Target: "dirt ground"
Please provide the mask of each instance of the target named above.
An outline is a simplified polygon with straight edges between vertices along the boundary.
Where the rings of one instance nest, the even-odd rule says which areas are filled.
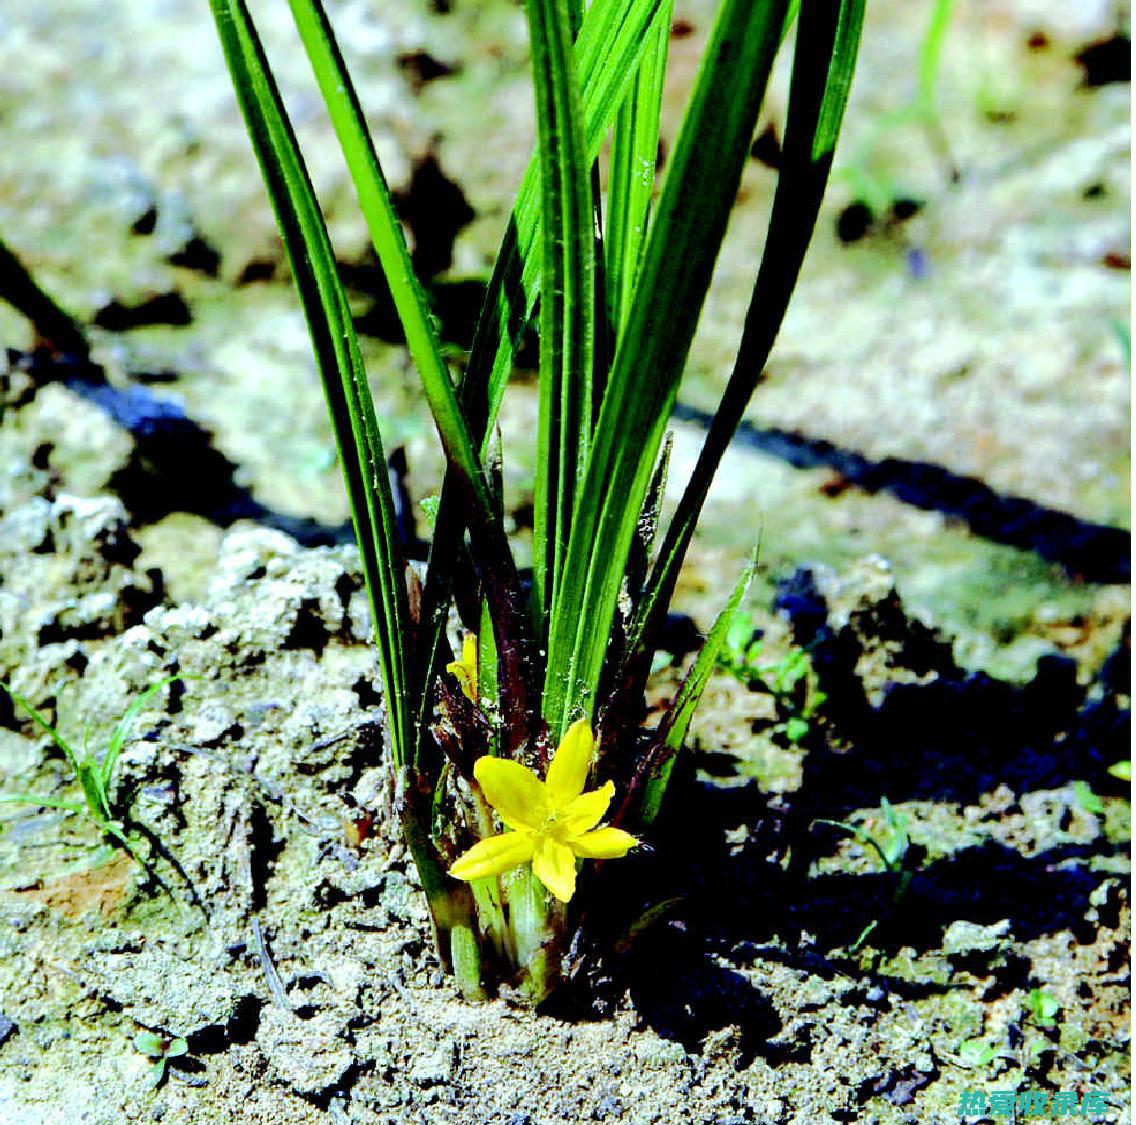
[[[76,742],[104,740],[132,698],[162,675],[186,676],[145,709],[121,763],[135,818],[161,849],[156,886],[127,858],[95,851],[97,832],[81,818],[29,806],[0,807],[0,1120],[7,1122],[580,1122],[955,1122],[964,1091],[1100,1095],[1092,1121],[1129,1119],[1129,790],[1108,769],[1129,756],[1129,89],[1118,4],[959,0],[937,85],[941,134],[887,120],[911,98],[927,5],[874,0],[834,186],[767,381],[722,469],[677,604],[707,628],[761,527],[763,574],[750,607],[763,676],[716,673],[652,849],[611,866],[616,883],[670,907],[596,978],[543,1013],[462,1001],[436,964],[412,864],[386,824],[380,698],[364,595],[307,341],[203,4],[46,2],[0,8],[0,133],[20,159],[0,162],[0,236],[88,332],[100,377],[30,354],[28,321],[0,302],[0,338],[11,348],[0,376],[0,675]],[[393,4],[331,3],[447,336],[460,346],[529,148],[531,128],[522,9],[509,3]],[[387,445],[405,449],[413,501],[436,488],[440,464],[404,353],[393,343],[360,223],[280,3],[255,5],[306,142],[359,313]],[[775,172],[752,160],[681,396],[670,497],[678,494],[731,361]],[[74,798],[76,789],[51,741],[0,697],[0,791]],[[525,505],[536,386],[520,372],[502,419],[510,509]],[[672,131],[708,23],[708,3],[680,5],[666,118]],[[187,1041],[160,1081],[134,1040],[140,1029]],[[807,650],[809,694],[771,692],[772,669]],[[665,698],[688,657],[679,643],[651,690]],[[892,869],[863,837],[825,822],[851,823],[897,857]],[[781,74],[767,116],[783,103]]]

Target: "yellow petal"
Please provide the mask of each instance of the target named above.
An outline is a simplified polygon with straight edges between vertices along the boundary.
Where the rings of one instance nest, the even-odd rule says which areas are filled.
[[[575,854],[583,858],[600,859],[609,859],[622,857],[639,842],[636,837],[620,829],[612,827],[606,827],[585,833],[571,840],[570,847]]]
[[[569,727],[561,741],[549,767],[546,782],[550,798],[555,807],[562,808],[578,797],[583,791],[592,762],[594,743],[591,729],[587,719],[579,719]]]
[[[532,863],[533,872],[555,897],[562,902],[568,902],[574,893],[576,881],[575,857],[569,847],[549,837],[539,837]]]
[[[544,785],[536,775],[518,762],[500,757],[484,756],[474,764],[474,774],[486,797],[506,825],[512,828],[535,830],[543,825],[548,811]]]
[[[558,815],[557,825],[566,841],[582,834],[595,827],[607,812],[615,790],[614,784],[609,781],[599,789],[583,794],[575,799]]]
[[[451,867],[449,872],[452,877],[466,881],[502,874],[528,861],[534,856],[535,836],[526,832],[510,832],[480,841],[458,858]]]
[[[447,663],[446,670],[457,678],[462,691],[470,700],[476,703],[478,699],[478,655],[477,636],[471,633],[467,633],[463,636],[461,660]]]

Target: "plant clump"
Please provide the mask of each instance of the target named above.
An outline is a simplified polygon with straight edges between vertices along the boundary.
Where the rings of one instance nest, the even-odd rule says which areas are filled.
[[[288,0],[346,162],[447,460],[424,582],[409,570],[389,482],[382,440],[335,254],[284,105],[245,0],[211,0],[218,32],[305,312],[340,455],[375,626],[398,820],[428,900],[441,956],[469,997],[501,987],[536,1004],[563,978],[568,951],[597,926],[626,933],[643,913],[606,893],[598,861],[618,858],[649,837],[693,715],[754,570],[746,568],[662,721],[648,729],[645,688],[676,582],[715,472],[760,378],[797,280],[827,184],[855,64],[865,0],[722,0],[661,183],[654,176],[672,9],[667,0],[526,0],[538,141],[510,217],[461,377],[450,369],[354,87],[321,0]],[[737,357],[699,458],[664,536],[656,540],[668,461],[667,425],[748,156],[774,60],[794,33],[792,76],[778,185]],[[535,323],[540,342],[531,575],[522,574],[506,532],[495,424],[522,334]],[[453,609],[465,630],[456,659],[447,626]]]

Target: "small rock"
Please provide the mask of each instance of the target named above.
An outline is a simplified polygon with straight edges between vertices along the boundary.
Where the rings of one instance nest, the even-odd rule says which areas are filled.
[[[865,1003],[875,1006],[881,1005],[887,1000],[888,994],[884,988],[877,984],[870,987],[865,994]]]
[[[623,1119],[623,1106],[619,1099],[609,1094],[600,1100],[596,1107],[593,1115],[596,1120],[602,1120],[610,1118]]]
[[[1004,951],[1007,947],[1011,924],[1007,918],[988,926],[984,926],[965,920],[958,920],[952,923],[945,933],[942,947],[945,954],[952,958],[965,958],[980,954],[995,954]]]
[[[131,1017],[144,1026],[168,1028],[186,1038],[229,1025],[247,1001],[247,993],[241,991],[230,974],[218,971],[202,974],[198,963],[189,956],[183,958],[167,948],[155,944],[146,946],[139,952],[100,955],[100,968],[106,991]]]
[[[432,1053],[418,1057],[411,1066],[408,1078],[417,1085],[427,1087],[445,1084],[452,1078],[456,1061],[456,1045],[453,1040],[443,1041]]]
[[[687,1056],[681,1042],[651,1038],[644,1038],[634,1044],[633,1050],[640,1064],[649,1069],[660,1069],[683,1062]]]
[[[191,741],[198,747],[215,747],[228,738],[239,736],[242,730],[229,710],[221,705],[205,704],[196,711],[190,737]]]

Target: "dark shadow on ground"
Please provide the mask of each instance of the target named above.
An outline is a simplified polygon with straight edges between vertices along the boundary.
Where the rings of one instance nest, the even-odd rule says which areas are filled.
[[[128,463],[113,474],[106,487],[119,496],[137,527],[151,524],[176,511],[197,514],[224,528],[240,520],[250,520],[286,533],[305,546],[325,546],[354,542],[350,522],[333,527],[314,519],[284,514],[258,501],[249,489],[236,481],[239,467],[215,447],[212,434],[188,415],[176,400],[158,395],[142,383],[156,381],[143,373],[136,376],[139,382],[121,388],[108,383],[102,370],[88,363],[43,352],[26,355],[9,352],[9,364],[23,364],[36,388],[54,381],[96,407],[134,439]],[[425,557],[425,545],[417,538],[404,481],[406,458],[394,450],[391,472],[397,520],[411,558]]]
[[[1018,943],[1067,930],[1080,942],[1093,940],[1089,898],[1109,874],[1092,861],[1125,850],[1099,837],[1092,845],[1057,841],[1030,855],[989,836],[983,826],[1021,812],[1021,796],[1084,779],[1095,792],[1121,792],[1106,767],[1129,756],[1128,633],[1092,684],[1079,685],[1071,661],[1043,659],[1033,682],[1019,686],[957,668],[946,643],[923,625],[887,620],[903,608],[884,599],[870,606],[873,618],[841,629],[804,571],[779,596],[802,644],[808,644],[829,701],[807,748],[800,790],[780,797],[764,794],[756,781],[740,778],[727,756],[695,751],[679,756],[662,816],[651,832],[651,847],[582,877],[581,890],[601,905],[591,919],[598,946],[621,950],[598,969],[581,968],[579,995],[608,1012],[615,998],[630,990],[639,1015],[659,1033],[689,1046],[730,1023],[743,1027],[742,1056],[781,1062],[788,1047],[776,1040],[777,1020],[743,969],[771,959],[827,978],[873,979],[887,993],[913,998],[953,988],[942,946],[947,929],[959,919],[987,926],[1007,920],[1009,941]],[[896,803],[915,799],[976,809],[975,844],[960,835],[953,851],[931,857],[916,839],[908,854],[905,886],[866,849],[871,872],[817,870],[816,860],[835,853],[843,834],[817,820],[846,820],[858,810],[879,808],[884,797]],[[852,948],[870,926],[870,948],[890,956],[906,946],[944,966],[941,981],[866,974]],[[873,704],[858,673],[859,634],[883,639],[900,674],[925,676],[925,682],[892,683]],[[997,973],[1000,987],[1018,987],[1026,962],[1010,949]],[[637,941],[628,941],[628,931],[654,903],[670,903]],[[1056,829],[1082,813],[1055,800]],[[1001,788],[1013,795],[984,808],[980,798]]]
[[[958,474],[936,464],[888,457],[878,461],[825,440],[774,428],[759,428],[744,420],[734,440],[734,444],[771,456],[799,469],[828,468],[839,474],[840,487],[855,487],[870,494],[885,492],[919,509],[936,511],[965,523],[972,533],[992,541],[1034,552],[1048,561],[1057,563],[1073,578],[1089,582],[1126,583],[1130,580],[1131,534],[1123,529],[1096,523],[1039,504],[1027,498],[999,493],[977,478]],[[707,428],[712,415],[679,403],[674,417]]]
[[[804,761],[804,783],[792,802],[798,815],[811,819],[820,816],[841,820],[853,809],[879,807],[880,801],[931,800],[970,805],[1002,783],[1018,795],[1034,790],[1054,789],[1080,778],[1095,787],[1111,785],[1107,767],[1129,755],[1131,721],[1126,701],[1131,649],[1127,627],[1093,684],[1079,684],[1074,660],[1053,654],[1039,659],[1034,679],[1026,684],[1006,683],[981,672],[967,672],[955,663],[949,643],[926,626],[905,617],[898,597],[890,596],[853,613],[845,625],[834,628],[828,608],[810,570],[802,569],[781,585],[774,605],[791,621],[795,643],[809,650],[826,702],[827,720],[850,750],[833,750],[831,739],[818,738]],[[868,637],[877,648],[868,655],[878,664],[885,660],[896,682],[887,683],[878,702],[870,702],[861,673]]]

